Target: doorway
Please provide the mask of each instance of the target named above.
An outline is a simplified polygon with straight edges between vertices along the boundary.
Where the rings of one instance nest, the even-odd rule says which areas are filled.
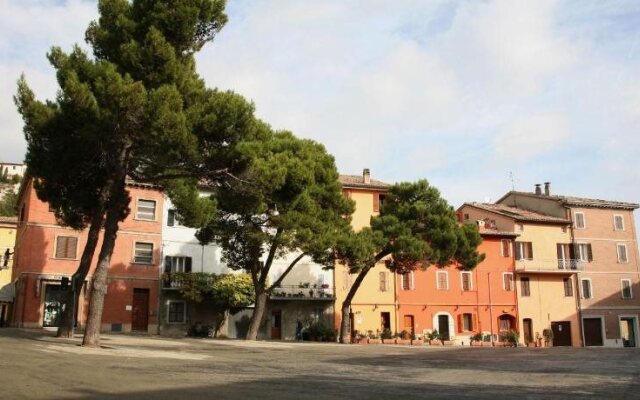
[[[272,318],[271,335],[271,339],[275,339],[280,340],[281,338],[282,318],[282,314],[281,310],[275,310],[273,311],[272,312]]]
[[[383,332],[386,330],[391,330],[391,323],[390,312],[381,312],[381,332]]]
[[[533,341],[533,336],[532,321],[530,318],[527,318],[523,319],[523,328],[524,340],[526,344],[532,343]]]
[[[635,318],[631,317],[621,317],[620,320],[620,328],[621,336],[623,343],[623,347],[637,347],[636,341],[636,337]]]
[[[449,321],[449,317],[446,315],[439,315],[438,318],[438,332],[442,340],[450,340]]]
[[[585,346],[603,346],[602,319],[600,318],[583,318],[583,328],[584,334]]]
[[[45,287],[45,292],[43,316],[43,327],[58,327],[61,323],[62,312],[65,310],[64,301],[65,292],[60,285],[55,285],[47,284]]]
[[[558,322],[551,322],[551,328],[553,332],[553,346],[572,346],[571,335],[571,325],[569,321],[560,321]]]
[[[149,289],[134,288],[133,291],[132,316],[132,331],[140,331],[144,332],[148,331],[149,302]]]
[[[414,316],[412,315],[405,315],[404,318],[404,330],[408,332],[413,337],[414,334],[415,336]]]

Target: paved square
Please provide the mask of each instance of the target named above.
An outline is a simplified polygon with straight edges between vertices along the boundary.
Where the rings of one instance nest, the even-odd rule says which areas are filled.
[[[181,340],[105,334],[102,349],[79,348],[79,338],[68,340],[55,338],[48,332],[11,329],[0,329],[0,397],[7,399],[74,399],[85,398],[112,399],[199,398],[222,399],[314,399],[325,398],[346,399],[483,398],[542,398],[546,399],[589,398],[625,399],[640,398],[640,349],[581,349],[563,348],[541,349],[420,347],[371,345],[367,346],[312,343],[260,342],[185,339]]]

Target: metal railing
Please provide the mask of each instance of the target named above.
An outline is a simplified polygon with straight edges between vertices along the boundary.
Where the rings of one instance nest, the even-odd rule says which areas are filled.
[[[531,271],[582,271],[584,268],[584,261],[577,259],[521,259],[515,261],[516,270]]]
[[[270,297],[272,299],[334,299],[334,288],[327,284],[320,284],[316,285],[284,285],[274,288]]]

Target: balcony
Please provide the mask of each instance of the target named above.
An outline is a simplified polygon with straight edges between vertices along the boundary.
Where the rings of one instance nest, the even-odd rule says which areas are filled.
[[[177,290],[181,288],[182,282],[186,280],[188,284],[189,283],[187,278],[190,276],[190,273],[179,272],[177,273],[162,273],[162,290]],[[212,284],[215,277],[214,275],[207,276],[206,274],[201,274],[197,273],[199,280],[206,279],[205,284],[208,282]]]
[[[271,300],[335,300],[334,288],[325,283],[320,285],[282,285],[274,289],[270,297]]]
[[[584,270],[584,261],[576,259],[524,259],[515,261],[515,268],[517,272],[536,273],[572,273]]]

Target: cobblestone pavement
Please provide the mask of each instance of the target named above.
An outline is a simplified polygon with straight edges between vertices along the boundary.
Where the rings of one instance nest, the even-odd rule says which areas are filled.
[[[536,349],[519,348],[419,347],[379,345],[350,345],[279,342],[250,342],[226,340],[168,339],[153,337],[118,335],[104,335],[101,349],[80,348],[80,337],[71,340],[54,338],[51,331],[0,329],[0,399],[177,399],[181,398],[238,399],[367,399],[468,398],[573,399],[594,398],[623,399],[640,398],[640,349],[566,348]]]

